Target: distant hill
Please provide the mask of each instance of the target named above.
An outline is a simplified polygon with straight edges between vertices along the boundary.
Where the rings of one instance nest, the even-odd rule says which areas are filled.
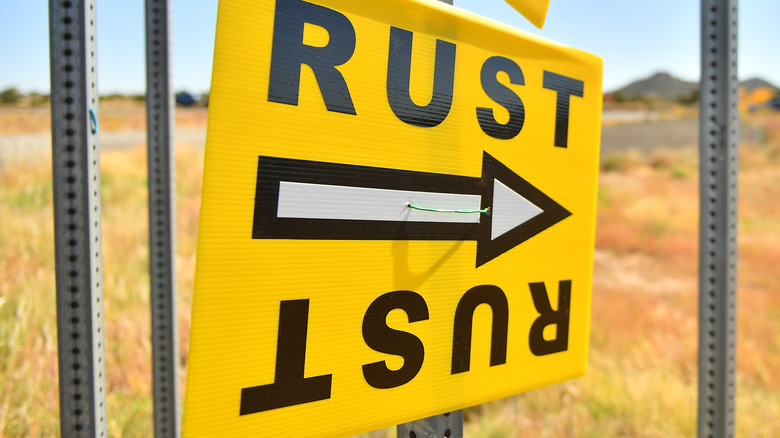
[[[690,95],[694,90],[698,89],[698,82],[693,82],[682,80],[664,72],[659,72],[645,79],[638,80],[612,92],[612,94],[619,94],[629,98],[636,98],[641,97],[654,99],[673,100],[679,97]]]
[[[766,88],[771,90],[776,93],[776,92],[780,91],[776,86],[769,82],[760,78],[749,78],[751,79],[744,80],[740,82],[740,87],[744,88],[747,93],[751,93],[759,88]]]
[[[647,78],[633,82],[619,89],[612,92],[612,94],[619,94],[630,99],[642,97],[651,99],[674,100],[681,97],[690,96],[693,91],[698,89],[698,82],[686,81],[675,77],[665,72],[658,72]],[[751,78],[740,82],[740,87],[744,89],[747,93],[751,93],[757,89],[764,88],[771,90],[773,93],[777,93],[780,89],[773,84],[761,78]]]

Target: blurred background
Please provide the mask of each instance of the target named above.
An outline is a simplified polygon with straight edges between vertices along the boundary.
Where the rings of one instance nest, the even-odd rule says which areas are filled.
[[[465,410],[465,437],[513,437],[694,436],[696,432],[698,304],[698,151],[699,2],[594,2],[551,0],[545,28],[538,30],[500,0],[455,0],[456,6],[604,57],[604,102],[589,371],[585,377]],[[48,2],[38,0],[0,4],[0,129],[0,435],[10,437],[59,435],[49,92]],[[101,176],[108,427],[112,437],[152,436],[146,177],[144,6],[142,2],[103,2],[98,4],[98,57],[100,101]],[[774,205],[780,193],[780,59],[774,46],[780,2],[756,0],[739,4],[740,129],[737,402],[737,436],[780,437],[780,297],[780,210]],[[173,1],[173,81],[177,105],[175,118],[178,308],[182,368],[186,371],[202,169],[217,0]],[[393,428],[366,436],[396,436]]]

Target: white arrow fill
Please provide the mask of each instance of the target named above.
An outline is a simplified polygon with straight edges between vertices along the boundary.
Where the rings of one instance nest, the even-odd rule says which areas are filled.
[[[282,181],[280,184],[277,217],[284,218],[389,221],[470,223],[480,223],[480,213],[449,213],[420,211],[408,209],[408,203],[412,202],[429,208],[475,210],[480,208],[481,196],[477,195],[383,189],[292,182]],[[543,210],[498,180],[494,178],[491,235],[491,241],[540,214]]]
[[[543,212],[543,210],[498,180],[494,178],[493,196],[491,236],[491,240],[495,240],[498,237],[533,218]]]
[[[461,210],[479,210],[481,199],[480,195],[397,190],[280,181],[277,217],[288,218],[347,220],[391,221],[462,223],[480,223],[480,213],[448,213],[420,211],[407,208],[410,202],[430,208]]]

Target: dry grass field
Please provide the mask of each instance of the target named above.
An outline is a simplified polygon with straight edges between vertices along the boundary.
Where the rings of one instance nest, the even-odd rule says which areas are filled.
[[[609,159],[600,176],[589,371],[585,377],[465,410],[466,437],[684,437],[696,435],[697,347],[698,172],[695,145],[677,150],[656,149],[650,154],[621,153]],[[0,171],[0,437],[53,436],[59,435],[51,174],[49,157],[21,163],[5,162]],[[780,303],[780,210],[775,203],[780,195],[780,113],[758,113],[745,121],[764,134],[757,140],[742,144],[739,190],[739,281],[737,435],[747,437],[780,437]],[[101,155],[101,176],[108,427],[111,437],[143,437],[152,436],[150,362],[145,150],[142,144],[129,148],[104,150]],[[178,289],[182,366],[186,366],[203,156],[201,148],[179,147],[176,152],[176,196]],[[24,114],[3,108],[0,112],[0,135],[48,130],[48,112],[33,109]],[[102,130],[143,129],[142,106],[128,108],[102,108]],[[203,126],[206,111],[178,111],[177,126]],[[392,428],[372,436],[396,436]]]

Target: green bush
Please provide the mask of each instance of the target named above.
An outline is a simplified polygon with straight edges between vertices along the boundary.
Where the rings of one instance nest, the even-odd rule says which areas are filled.
[[[16,103],[21,99],[22,95],[17,88],[13,87],[0,92],[0,103],[5,104],[12,104]]]

